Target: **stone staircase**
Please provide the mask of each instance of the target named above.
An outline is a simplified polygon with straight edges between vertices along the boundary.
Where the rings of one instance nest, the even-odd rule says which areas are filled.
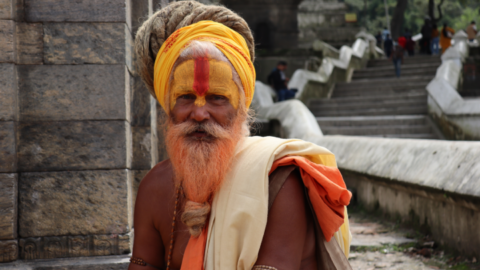
[[[435,75],[436,70],[441,63],[440,58],[432,56],[418,56],[405,59],[402,69],[402,78],[396,78],[392,62],[386,59],[369,61],[366,69],[354,71],[351,83],[337,83],[330,99],[318,99],[310,101],[309,108],[316,117],[323,133],[327,135],[339,134],[344,135],[406,138],[427,139],[439,139],[441,135],[430,121],[427,109],[427,97],[426,86]]]

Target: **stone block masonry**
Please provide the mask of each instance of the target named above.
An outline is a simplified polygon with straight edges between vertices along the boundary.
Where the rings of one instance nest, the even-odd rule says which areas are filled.
[[[106,0],[102,1],[92,0],[73,1],[67,0],[24,0],[25,6],[25,16],[27,21],[34,22],[52,21],[57,22],[125,22],[128,16],[126,2],[125,0]]]
[[[6,63],[0,63],[0,96],[2,97],[0,100],[0,121],[11,121],[16,120],[16,116],[18,115],[17,96],[17,83],[16,76],[17,72],[14,64]]]
[[[16,34],[15,27],[15,22],[11,20],[0,20],[0,62],[9,62],[13,63],[16,59],[15,32]]]
[[[0,174],[0,240],[6,240],[15,239],[17,236],[17,194],[18,178],[17,174]]]
[[[131,201],[130,195],[132,174],[127,170],[96,170],[94,171],[71,171],[22,173],[19,182],[19,211],[22,213],[19,218],[19,234],[21,238],[72,235],[124,234],[129,232],[132,225]]]
[[[127,120],[129,116],[129,95],[124,92],[129,93],[129,75],[124,65],[22,65],[18,67],[19,84],[20,116],[23,121],[29,121],[95,120]]]
[[[131,252],[128,242],[130,241],[130,235],[118,235],[101,235],[79,236],[44,237],[28,238],[22,238],[19,242],[19,255],[20,259],[28,260],[41,259],[50,259],[72,257],[101,256],[128,254]]]
[[[114,64],[125,63],[126,45],[126,25],[123,23],[44,23],[44,56],[46,64]]]
[[[13,121],[3,122],[0,121],[0,173],[5,172],[16,172],[17,168],[16,136],[15,129],[15,124]]]
[[[128,260],[117,255],[131,253],[133,234],[133,207],[137,188],[142,177],[158,159],[156,106],[134,70],[133,34],[147,16],[152,13],[152,0],[122,0],[0,0],[0,269],[80,269],[84,270],[107,269],[128,269]],[[75,257],[97,256],[98,259],[75,259]]]
[[[0,240],[0,263],[2,263],[14,261],[18,259],[18,241],[16,240],[8,240],[4,241]]]
[[[16,28],[16,32],[17,38],[16,42],[17,50],[17,64],[43,64],[43,25],[40,23],[17,23]]]
[[[109,169],[118,169],[129,168],[131,163],[131,136],[130,125],[124,121],[61,121],[59,122],[37,122],[21,123],[18,128],[19,138],[19,148],[18,152],[19,170],[24,171],[76,170]]]

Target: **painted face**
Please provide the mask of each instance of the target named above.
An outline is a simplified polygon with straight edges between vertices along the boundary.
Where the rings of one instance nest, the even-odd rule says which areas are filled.
[[[227,98],[232,106],[237,110],[239,103],[239,93],[238,88],[233,80],[231,67],[226,62],[205,58],[207,57],[199,57],[199,58],[188,60],[182,63],[175,69],[171,86],[170,95],[170,108],[172,111],[179,97],[187,95],[195,96],[195,106],[202,107],[210,101],[209,96],[219,96]]]

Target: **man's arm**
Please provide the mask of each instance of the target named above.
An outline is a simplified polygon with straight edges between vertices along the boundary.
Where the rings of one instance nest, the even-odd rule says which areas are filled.
[[[164,257],[165,251],[162,239],[160,233],[155,226],[153,209],[158,209],[159,204],[158,197],[153,195],[154,191],[158,189],[153,177],[154,173],[150,172],[141,182],[137,195],[134,214],[134,244],[132,257],[143,260],[145,262],[158,268],[163,269],[165,263],[165,259]],[[141,266],[130,262],[129,270],[151,270],[156,269],[149,266]]]
[[[313,221],[308,217],[309,209],[305,199],[304,187],[297,169],[289,175],[280,191],[275,199],[268,215],[267,226],[257,261],[254,265],[263,265],[275,267],[279,270],[297,270],[301,267],[305,249],[309,245],[306,245],[306,239],[309,222]],[[314,245],[309,247],[314,255],[315,250]]]

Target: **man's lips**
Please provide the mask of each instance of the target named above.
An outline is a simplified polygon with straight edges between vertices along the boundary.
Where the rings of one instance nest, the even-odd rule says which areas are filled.
[[[210,136],[208,133],[203,130],[198,129],[200,130],[195,130],[195,131],[189,134],[191,136],[197,138],[204,138]]]

